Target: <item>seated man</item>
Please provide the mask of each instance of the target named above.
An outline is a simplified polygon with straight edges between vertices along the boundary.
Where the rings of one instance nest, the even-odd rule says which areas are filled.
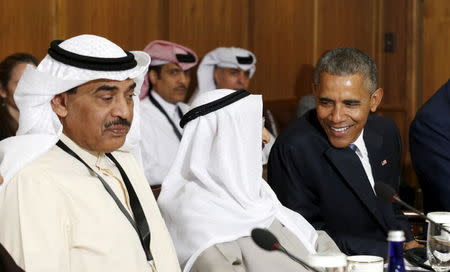
[[[410,140],[411,158],[421,186],[424,194],[424,205],[426,211],[450,211],[450,126],[450,79],[419,109],[412,123],[410,130]]]
[[[200,94],[193,103],[193,109],[182,118],[181,125],[185,125],[183,137],[174,164],[164,182],[158,203],[174,240],[180,263],[184,266],[184,271],[252,271],[256,272],[289,271],[306,271],[303,267],[278,252],[269,252],[259,248],[249,236],[253,228],[269,228],[279,239],[282,245],[295,255],[304,258],[306,254],[318,252],[339,252],[338,248],[325,232],[318,232],[300,215],[282,206],[271,189],[261,177],[262,107],[261,95],[250,95],[247,91],[216,90]]]
[[[128,52],[106,39],[92,35],[80,35],[64,41],[52,41],[47,55],[37,67],[27,66],[14,95],[20,112],[18,136],[8,138],[0,143],[0,154],[3,159],[0,168],[5,181],[0,190],[0,242],[10,253],[19,266],[27,271],[65,272],[106,271],[180,271],[173,245],[143,172],[132,152],[138,144],[137,131],[139,125],[136,113],[138,99],[134,96],[140,88],[150,62],[149,56],[143,52]]]
[[[191,101],[195,98],[197,94],[207,91],[219,89],[243,90],[248,90],[250,81],[256,70],[256,56],[251,52],[244,49],[233,47],[219,47],[205,55],[200,64],[197,71],[198,89],[191,99]],[[271,134],[270,141],[264,148],[263,157],[263,164],[267,163],[269,154],[278,132],[274,117],[270,110],[263,109],[263,115],[265,119],[265,126]]]
[[[192,50],[177,44],[166,41],[157,40],[150,43],[145,47],[144,51],[150,55],[151,61],[148,73],[144,81],[141,91],[140,117],[142,121],[141,132],[141,139],[140,143],[144,169],[147,179],[153,188],[160,186],[171,166],[175,157],[182,134],[182,130],[179,126],[179,122],[182,116],[187,110],[187,105],[183,103],[185,99],[190,81],[190,71],[197,63],[197,56]]]
[[[313,81],[317,109],[309,111],[305,116],[295,121],[278,137],[270,155],[268,169],[269,183],[283,204],[304,216],[315,228],[327,231],[343,252],[350,255],[363,254],[386,256],[388,252],[386,239],[388,230],[400,229],[405,231],[408,246],[415,246],[407,219],[402,212],[391,204],[378,199],[374,191],[374,182],[384,182],[395,188],[399,186],[401,150],[401,142],[399,132],[393,121],[379,116],[368,114],[375,111],[382,100],[383,90],[377,87],[376,76],[376,66],[373,60],[363,52],[352,48],[338,48],[325,53],[317,63]]]

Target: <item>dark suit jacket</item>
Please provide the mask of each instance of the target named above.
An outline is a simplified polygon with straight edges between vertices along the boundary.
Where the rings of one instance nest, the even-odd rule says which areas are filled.
[[[316,111],[312,110],[289,126],[277,139],[271,151],[268,166],[268,173],[269,183],[283,204],[304,216],[315,228],[327,231],[344,253],[352,255],[359,254],[371,254],[385,257],[387,253],[387,231],[395,229],[401,229],[405,231],[407,240],[413,239],[406,218],[397,207],[378,199],[375,195],[362,165],[356,153],[349,148],[338,149],[331,146],[316,117]],[[364,139],[368,152],[375,183],[381,181],[397,189],[399,185],[401,149],[401,143],[398,131],[394,123],[390,120],[379,116],[370,115],[364,130]]]
[[[424,195],[424,202],[426,211],[450,211],[450,80],[439,89],[418,111],[410,129],[410,142],[411,156],[414,168],[418,176]]]
[[[12,258],[3,246],[0,243],[0,271],[3,272],[23,272],[23,270],[15,264],[14,260]]]

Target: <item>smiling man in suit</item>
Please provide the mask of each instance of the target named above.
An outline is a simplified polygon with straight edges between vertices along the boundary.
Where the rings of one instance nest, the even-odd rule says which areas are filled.
[[[269,160],[269,182],[280,200],[284,205],[302,214],[315,228],[327,231],[344,253],[352,255],[357,254],[366,254],[386,256],[388,251],[386,239],[388,230],[397,229],[405,230],[407,248],[415,246],[406,217],[393,205],[378,199],[374,191],[374,182],[384,182],[397,189],[399,185],[401,150],[401,140],[398,130],[393,121],[369,113],[375,112],[383,97],[383,89],[377,87],[376,66],[373,60],[363,52],[353,48],[338,48],[325,53],[317,63],[314,78],[314,92],[317,109],[310,111],[292,124],[280,135],[272,149]]]

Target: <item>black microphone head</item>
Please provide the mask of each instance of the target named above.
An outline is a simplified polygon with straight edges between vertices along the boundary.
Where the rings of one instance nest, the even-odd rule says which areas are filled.
[[[276,237],[269,231],[265,229],[257,228],[256,228],[252,230],[251,235],[251,236],[253,240],[257,245],[263,249],[270,251],[278,249],[279,245],[279,243]]]
[[[389,185],[383,182],[376,182],[374,186],[375,191],[378,197],[383,200],[389,202],[393,202],[394,199],[397,194],[395,190]]]

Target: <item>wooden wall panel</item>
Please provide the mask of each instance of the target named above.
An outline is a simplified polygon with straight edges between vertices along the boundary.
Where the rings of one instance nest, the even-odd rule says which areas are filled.
[[[0,60],[13,53],[20,52],[25,52],[30,53],[40,59],[44,57],[50,41],[53,37],[55,20],[54,11],[54,1],[38,1],[18,0],[12,1],[2,0],[0,3]]]
[[[163,22],[163,18],[165,7],[164,0],[135,0],[131,1],[115,0],[81,0],[75,1],[59,0],[57,10],[59,23],[57,32],[62,39],[85,33],[99,35],[109,39],[124,48],[131,50],[142,50],[148,42],[155,39],[164,39],[168,37]]]
[[[219,0],[172,0],[168,2],[168,18],[169,31],[168,39],[175,42],[185,45],[193,49],[201,57],[208,52],[220,46],[234,46],[248,48],[248,1],[240,0],[229,0],[225,1]]]
[[[406,2],[411,0],[398,0],[394,1],[388,0],[383,0],[383,8],[380,20],[382,27],[380,33],[379,45],[381,53],[378,56],[378,62],[379,86],[384,89],[383,105],[395,105],[399,107],[399,110],[403,110],[406,106],[407,101],[405,100],[406,80],[406,58],[407,46],[406,41],[407,27],[406,16],[398,16],[401,14],[405,14],[406,8]],[[384,37],[385,33],[394,33],[394,52],[384,52]]]
[[[317,60],[324,51],[337,47],[354,47],[363,51],[372,56],[376,54],[377,26],[377,0],[352,0],[340,1],[318,0],[319,5],[318,10],[318,24],[317,29],[318,41],[317,54],[316,58]]]
[[[301,96],[310,93],[312,84],[311,78],[313,68],[312,64],[313,60],[313,47],[314,1],[310,0],[290,0],[282,1],[261,0],[254,1],[251,10],[251,29],[254,30],[250,33],[251,49],[256,55],[258,60],[256,73],[253,79],[252,88],[257,92],[263,94],[265,100],[292,99],[297,100]]]
[[[430,0],[424,1],[424,22],[423,39],[424,43],[423,54],[423,92],[421,102],[425,102],[430,97],[450,78],[450,1],[446,0]]]
[[[194,50],[200,59],[208,52],[218,47],[227,47],[234,46],[248,49],[248,38],[249,34],[248,23],[248,1],[242,0],[171,0],[166,3],[166,12],[165,23],[167,27],[167,39],[174,42],[184,45]],[[187,97],[191,96],[197,85],[197,81],[196,74],[198,66],[192,68],[191,77],[191,82]]]
[[[408,101],[405,99],[407,87],[406,76],[406,56],[407,50],[406,37],[407,31],[406,0],[400,0],[396,1],[382,0],[379,4],[380,11],[379,18],[379,32],[377,44],[377,52],[376,57],[378,69],[378,86],[384,89],[384,97],[378,113],[394,120],[399,129],[401,135],[403,148],[403,158],[405,158],[408,150],[408,131],[409,123],[406,112]],[[393,52],[386,52],[384,46],[386,33],[392,33],[394,36]]]

